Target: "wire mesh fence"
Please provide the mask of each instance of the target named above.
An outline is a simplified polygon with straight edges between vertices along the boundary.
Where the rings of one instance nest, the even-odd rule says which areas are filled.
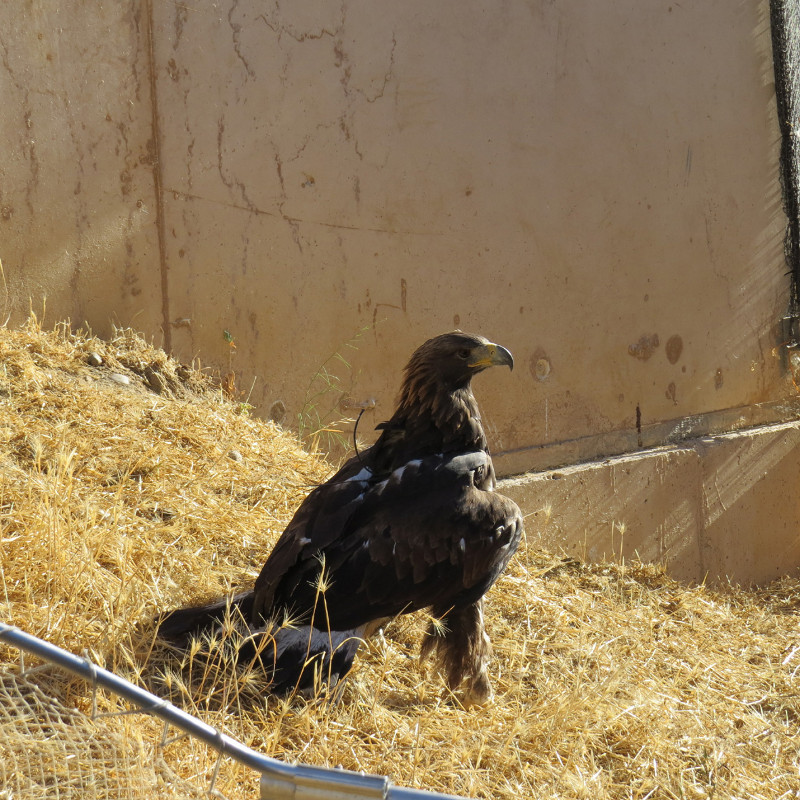
[[[205,797],[207,793],[177,776],[159,755],[156,747],[135,739],[106,718],[90,716],[74,706],[70,707],[41,686],[52,682],[52,667],[0,676],[0,800],[36,800],[47,798],[140,800],[144,797],[169,799]]]
[[[220,764],[233,762],[253,783],[253,795],[269,800],[344,800],[348,798],[378,798],[390,800],[459,800],[451,796],[392,786],[387,778],[340,770],[301,765],[292,766],[260,754],[160,698],[97,665],[1,622],[0,640],[21,650],[20,670],[0,675],[0,800],[77,799],[119,800],[153,798],[166,800],[226,795],[217,787]],[[218,759],[188,756],[199,764],[215,763],[209,775],[204,769],[191,782],[175,773],[163,758],[164,748],[177,739],[188,737],[196,748],[216,750]],[[89,681],[92,691],[89,699],[83,692],[71,702],[62,670]],[[134,713],[152,716],[152,736],[147,738],[125,726],[125,719]],[[33,653],[46,664],[26,670],[23,653]],[[98,708],[98,689],[111,697],[110,707]],[[176,728],[181,732],[177,737],[169,733]]]

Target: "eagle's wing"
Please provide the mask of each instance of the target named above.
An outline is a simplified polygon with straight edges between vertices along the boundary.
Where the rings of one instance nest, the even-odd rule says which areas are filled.
[[[454,456],[433,456],[408,462],[377,483],[366,469],[344,480],[319,487],[303,503],[262,570],[255,588],[255,611],[263,617],[273,616],[282,609],[307,622],[313,610],[318,624],[326,623],[334,630],[358,627],[370,621],[431,606],[450,608],[471,603],[481,597],[501,573],[519,543],[523,520],[514,502],[481,488],[493,471],[489,455],[481,451]],[[319,577],[324,563],[325,601],[319,592]]]

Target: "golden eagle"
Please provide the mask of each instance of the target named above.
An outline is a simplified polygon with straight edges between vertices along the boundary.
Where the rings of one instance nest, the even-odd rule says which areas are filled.
[[[315,676],[334,684],[350,670],[360,641],[393,616],[430,608],[433,619],[422,647],[423,656],[435,650],[452,690],[463,685],[465,702],[485,702],[492,694],[486,666],[492,649],[484,629],[482,598],[504,569],[519,543],[523,528],[520,510],[511,500],[494,493],[495,474],[471,384],[472,376],[493,365],[514,366],[510,351],[481,337],[456,331],[432,338],[416,350],[407,365],[397,408],[390,420],[379,425],[380,435],[373,445],[350,459],[331,479],[314,489],[301,504],[269,556],[252,590],[210,605],[173,611],[160,620],[159,635],[180,643],[199,630],[218,622],[233,607],[247,621],[262,662],[270,666],[273,691],[313,688]],[[291,628],[280,624],[290,618]]]

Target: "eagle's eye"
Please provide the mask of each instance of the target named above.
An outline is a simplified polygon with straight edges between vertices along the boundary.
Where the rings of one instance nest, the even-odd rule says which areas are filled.
[[[458,358],[463,360],[467,360],[470,356],[471,350],[467,348],[464,348],[457,353]]]

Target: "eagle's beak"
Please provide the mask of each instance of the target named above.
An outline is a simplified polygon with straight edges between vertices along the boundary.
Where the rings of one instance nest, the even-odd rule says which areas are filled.
[[[498,366],[507,365],[512,371],[514,363],[512,355],[509,350],[499,345],[489,343],[475,348],[472,353],[472,358],[468,366],[472,368],[484,369],[493,366]]]

